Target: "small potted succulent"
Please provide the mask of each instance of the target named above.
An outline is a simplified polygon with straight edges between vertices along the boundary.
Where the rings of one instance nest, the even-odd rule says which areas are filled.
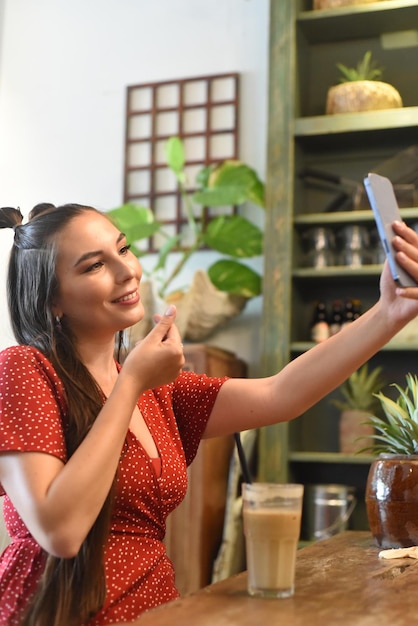
[[[369,372],[368,363],[353,373],[339,389],[343,399],[332,399],[331,402],[341,410],[339,429],[340,452],[347,454],[360,453],[360,449],[365,443],[364,439],[374,435],[374,427],[368,421],[380,406],[376,394],[384,387],[385,382],[381,374],[383,368],[377,367]]]
[[[371,531],[377,544],[385,548],[407,547],[418,544],[418,377],[408,372],[406,376],[406,388],[393,384],[398,395],[394,400],[380,392],[376,396],[384,413],[384,418],[372,416],[369,421],[376,433],[372,436],[373,442],[366,450],[379,455],[370,468],[366,490],[366,499],[367,513]]]
[[[343,7],[356,5],[361,4],[370,4],[381,0],[314,0],[313,5],[313,10],[326,9],[333,9]]]
[[[329,88],[327,95],[326,108],[326,113],[331,114],[357,112],[384,109],[399,108],[403,106],[402,98],[396,88],[389,84],[380,80],[383,71],[372,59],[371,51],[367,51],[354,69],[337,62],[337,67],[340,71],[340,83]]]

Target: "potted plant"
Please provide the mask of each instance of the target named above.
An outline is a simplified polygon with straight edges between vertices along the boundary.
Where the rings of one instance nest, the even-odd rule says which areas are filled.
[[[402,98],[397,90],[391,85],[380,80],[383,70],[375,65],[371,57],[371,51],[367,51],[355,68],[349,68],[339,62],[336,67],[341,71],[340,84],[330,87],[327,94],[326,107],[326,113],[330,114],[356,112],[383,109],[398,108],[403,106]]]
[[[240,161],[226,160],[200,170],[196,179],[198,190],[192,194],[188,191],[185,169],[186,162],[183,143],[179,137],[171,137],[165,145],[166,162],[176,178],[183,201],[188,228],[193,240],[186,246],[181,246],[180,236],[171,236],[165,233],[163,224],[157,221],[150,208],[127,204],[109,211],[108,215],[120,229],[125,232],[134,252],[139,257],[143,255],[138,242],[158,232],[164,242],[156,256],[155,266],[147,274],[148,281],[143,281],[144,294],[149,314],[148,322],[135,329],[143,337],[152,323],[152,315],[158,301],[174,302],[178,309],[177,321],[184,338],[193,341],[199,341],[205,338],[217,327],[241,311],[249,299],[262,294],[262,280],[260,274],[242,260],[262,255],[263,248],[263,232],[259,226],[239,214],[221,215],[206,223],[201,217],[204,207],[223,207],[248,202],[264,210],[264,185],[252,168]],[[208,267],[207,271],[197,270],[190,285],[183,289],[173,289],[173,283],[194,253],[207,248],[224,255]],[[172,264],[172,252],[176,255],[176,262]],[[135,333],[135,340],[141,337]]]
[[[340,452],[347,454],[360,453],[362,444],[364,446],[364,438],[372,436],[375,428],[368,421],[378,408],[379,404],[376,394],[384,387],[385,382],[381,375],[382,367],[377,367],[369,372],[368,363],[353,373],[339,389],[343,399],[334,399],[330,401],[341,410],[339,429]]]
[[[313,7],[314,10],[325,9],[331,9],[362,4],[368,4],[380,1],[381,0],[314,0]]]
[[[394,400],[380,392],[377,396],[383,410],[385,418],[373,416],[369,420],[375,431],[373,443],[366,449],[379,455],[370,467],[366,489],[366,506],[370,528],[377,544],[385,548],[407,547],[418,544],[418,377],[410,373],[405,376],[407,385],[405,389],[396,384],[391,385],[396,389],[398,395]]]

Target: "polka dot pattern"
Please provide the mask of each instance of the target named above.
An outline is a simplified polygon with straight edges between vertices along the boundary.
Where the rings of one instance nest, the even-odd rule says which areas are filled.
[[[172,384],[148,391],[141,396],[138,405],[157,446],[161,462],[161,473],[157,475],[152,461],[133,434],[128,431],[120,459],[115,507],[109,539],[105,549],[107,592],[104,608],[84,626],[98,626],[132,621],[148,609],[178,597],[172,565],[166,554],[163,542],[167,515],[183,500],[187,487],[187,467],[193,460],[219,389],[225,379],[210,378],[185,371]],[[30,347],[15,346],[0,353],[0,451],[21,450],[36,450],[53,454],[66,462],[65,443],[63,433],[66,421],[66,407],[63,387],[52,366],[42,354]],[[4,499],[5,520],[12,541],[0,558],[0,624],[18,626],[21,612],[36,587],[44,565],[45,554],[31,536],[6,495]]]

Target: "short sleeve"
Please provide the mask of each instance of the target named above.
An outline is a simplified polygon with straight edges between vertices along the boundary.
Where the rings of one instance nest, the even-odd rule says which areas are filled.
[[[44,355],[32,347],[24,346],[13,346],[0,353],[0,452],[13,451],[42,451],[56,456],[65,462],[67,457],[64,434],[64,427],[66,416],[66,406],[63,386],[52,365]]]
[[[173,398],[173,406],[177,423],[185,454],[187,463],[189,466],[196,454],[219,390],[228,377],[216,378],[189,372],[182,372],[174,383]]]

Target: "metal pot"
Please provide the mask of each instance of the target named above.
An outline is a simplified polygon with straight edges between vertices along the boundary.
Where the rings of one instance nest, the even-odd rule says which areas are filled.
[[[349,520],[356,504],[356,499],[354,495],[354,487],[350,487],[345,485],[328,484],[318,485],[306,485],[305,489],[303,519],[303,535],[308,540],[321,540],[332,536],[347,529]]]

